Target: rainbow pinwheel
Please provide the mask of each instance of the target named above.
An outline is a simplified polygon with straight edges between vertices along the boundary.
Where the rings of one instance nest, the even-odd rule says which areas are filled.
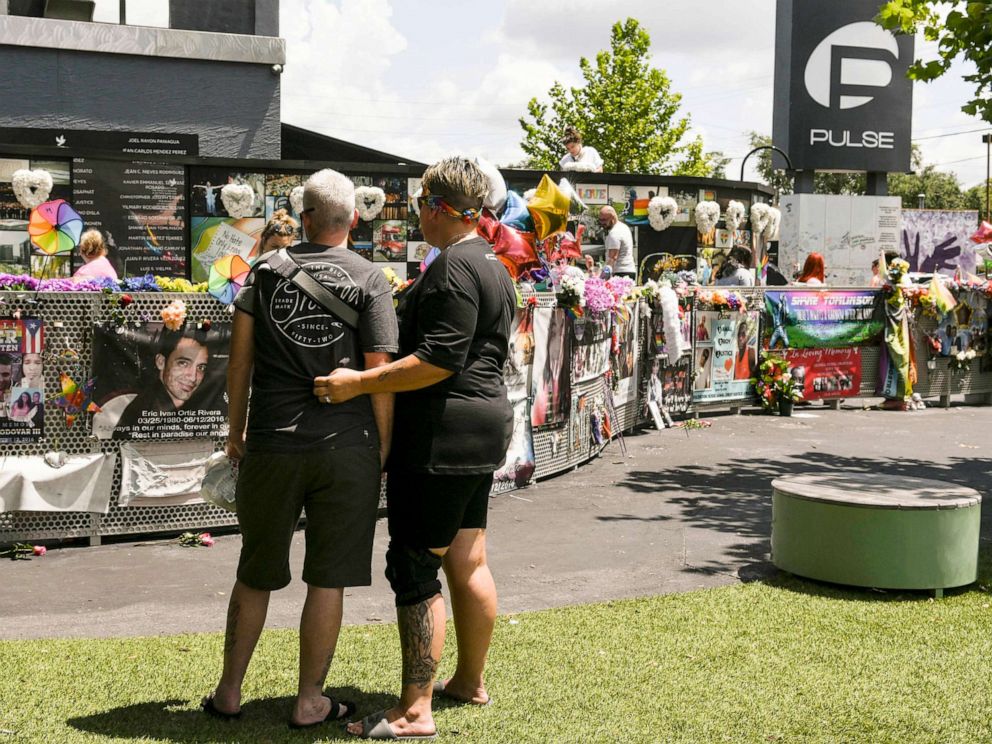
[[[211,266],[208,279],[208,292],[225,305],[230,305],[248,277],[251,267],[242,257],[236,254],[219,257]]]
[[[63,199],[55,199],[41,204],[31,212],[28,229],[32,244],[40,251],[48,255],[55,255],[71,252],[78,243],[83,229],[83,221],[79,214]]]
[[[63,410],[65,418],[66,427],[71,428],[79,415],[85,412],[97,413],[102,410],[92,399],[92,393],[95,386],[95,379],[90,379],[82,385],[78,384],[72,377],[65,373],[60,373],[60,380],[62,395],[54,399],[53,404]]]

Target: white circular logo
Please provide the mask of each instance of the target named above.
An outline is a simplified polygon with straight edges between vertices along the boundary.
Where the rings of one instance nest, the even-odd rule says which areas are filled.
[[[344,325],[332,317],[324,307],[312,300],[290,281],[281,280],[273,293],[269,310],[271,319],[280,332],[297,345],[312,348],[325,347],[335,343],[344,336]],[[334,264],[322,262],[313,262],[305,265],[318,281],[332,281],[338,285],[334,290],[340,299],[347,302],[357,294],[358,288],[345,270]]]
[[[892,82],[892,68],[888,60],[899,60],[898,42],[895,35],[868,21],[849,24],[838,29],[822,40],[812,52],[806,64],[804,80],[807,91],[814,101],[827,108],[852,109],[873,101],[872,88],[885,88]]]

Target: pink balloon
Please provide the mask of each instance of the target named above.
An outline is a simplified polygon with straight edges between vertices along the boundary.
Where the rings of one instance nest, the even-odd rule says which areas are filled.
[[[507,267],[514,278],[518,276],[520,272],[528,268],[540,266],[535,246],[535,236],[531,233],[523,233],[505,224],[501,224],[498,229],[494,246],[494,252],[497,256]]]
[[[987,243],[992,242],[992,223],[986,221],[982,221],[980,226],[974,234],[970,236],[971,240],[977,244]]]
[[[492,212],[488,209],[483,209],[478,224],[478,232],[485,240],[491,244],[495,243],[497,239],[500,222]]]

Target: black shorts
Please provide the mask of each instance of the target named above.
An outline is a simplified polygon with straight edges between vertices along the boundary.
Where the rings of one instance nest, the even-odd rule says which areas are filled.
[[[438,475],[391,468],[387,480],[387,500],[389,533],[392,540],[413,548],[444,548],[449,547],[460,529],[484,529],[487,524],[488,503],[493,481],[493,473],[465,475]]]
[[[306,513],[306,551],[302,578],[308,584],[323,588],[371,585],[371,556],[381,483],[379,451],[377,447],[360,445],[346,448],[293,453],[252,451],[245,456],[240,467],[236,494],[237,514],[243,542],[237,575],[241,582],[258,590],[278,590],[291,582],[289,558],[291,542],[303,509]]]

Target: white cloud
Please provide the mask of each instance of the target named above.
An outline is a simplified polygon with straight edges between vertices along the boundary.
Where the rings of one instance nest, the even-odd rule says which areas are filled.
[[[526,114],[526,100],[544,95],[556,79],[569,86],[580,82],[578,59],[609,47],[610,25],[629,16],[638,18],[652,36],[652,64],[668,71],[674,90],[683,94],[683,112],[691,115],[694,133],[702,133],[706,147],[735,157],[727,170],[732,179],[738,176],[741,158],[748,150],[747,129],[770,134],[773,105],[774,53],[774,0],[710,0],[703,15],[698,0],[669,0],[657,3],[591,0],[491,0],[477,27],[468,33],[438,7],[436,14],[427,16],[388,0],[282,0],[281,28],[287,40],[288,60],[282,88],[284,121],[427,163],[452,152],[482,154],[497,163],[521,160],[519,117]],[[914,136],[943,134],[981,127],[981,122],[960,112],[960,107],[971,95],[971,86],[960,79],[967,68],[957,64],[946,77],[930,85],[916,85],[914,99]],[[977,133],[920,141],[926,159],[957,172],[966,187],[984,178],[984,149]],[[917,57],[930,52],[917,45]]]

